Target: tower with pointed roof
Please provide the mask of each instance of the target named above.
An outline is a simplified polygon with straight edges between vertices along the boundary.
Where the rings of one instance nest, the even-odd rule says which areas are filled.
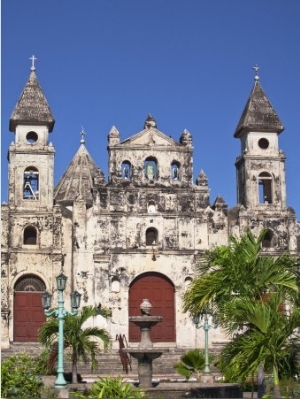
[[[14,133],[15,139],[9,147],[9,204],[24,209],[52,209],[53,203],[53,193],[54,179],[53,175],[54,167],[54,156],[55,152],[51,143],[49,143],[49,135],[52,131],[55,123],[54,119],[44,94],[37,79],[34,66],[32,66],[30,76],[18,101],[11,115],[9,126],[10,131]]]
[[[235,138],[239,138],[241,142],[241,154],[236,163],[238,179],[238,202],[248,208],[264,209],[267,205],[270,208],[280,210],[286,207],[285,163],[285,157],[283,153],[279,148],[278,137],[284,128],[278,116],[262,88],[259,81],[259,77],[256,74],[255,83],[239,122],[234,135]]]
[[[278,252],[284,250],[296,251],[295,238],[295,216],[292,208],[287,208],[286,199],[285,154],[279,147],[279,135],[284,129],[283,125],[260,83],[258,72],[259,67],[254,67],[256,72],[254,85],[235,131],[234,137],[240,139],[241,147],[241,153],[236,160],[237,180],[237,202],[240,209],[239,213],[234,215],[236,208],[229,212],[230,219],[234,220],[233,232],[240,234],[246,227],[251,228],[257,233],[264,227],[268,230],[264,244],[264,250]]]
[[[8,346],[11,341],[21,342],[36,341],[38,329],[45,319],[44,313],[40,306],[41,294],[49,284],[52,285],[54,276],[58,273],[62,266],[61,223],[61,214],[59,208],[53,203],[54,183],[54,159],[55,151],[53,145],[49,141],[49,135],[53,129],[55,121],[45,96],[37,79],[34,63],[35,57],[31,57],[33,61],[29,78],[13,111],[9,123],[9,129],[14,135],[14,139],[9,147],[8,156],[9,184],[8,203],[2,205],[2,293],[1,297],[2,321],[2,346]]]

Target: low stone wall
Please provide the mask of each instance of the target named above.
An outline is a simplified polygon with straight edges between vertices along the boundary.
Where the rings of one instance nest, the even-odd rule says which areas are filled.
[[[243,393],[239,384],[227,384],[223,383],[213,384],[203,384],[195,382],[160,382],[155,388],[151,388],[146,390],[147,394],[147,399],[155,399],[159,398],[168,399],[195,398],[243,398]]]
[[[194,382],[161,382],[152,388],[144,389],[147,395],[147,399],[158,399],[156,398],[166,399],[201,398],[243,398],[243,393],[239,384],[219,383],[211,383],[213,384]],[[68,384],[67,389],[61,390],[55,390],[54,388],[55,376],[43,376],[43,383],[44,385],[52,388],[58,395],[59,398],[70,398],[74,397],[71,392],[78,390],[83,392],[91,388],[91,383]]]

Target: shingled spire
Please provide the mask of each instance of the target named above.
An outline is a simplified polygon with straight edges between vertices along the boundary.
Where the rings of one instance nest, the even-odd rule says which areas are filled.
[[[55,121],[47,101],[37,79],[35,72],[34,61],[29,78],[19,99],[13,111],[10,119],[9,128],[10,132],[15,132],[16,126],[21,124],[26,125],[47,125],[50,133],[53,129]]]
[[[70,164],[58,183],[54,192],[54,198],[56,203],[64,204],[65,206],[74,204],[73,203],[77,198],[85,201],[89,208],[92,204],[93,200],[92,195],[93,180],[96,178],[101,181],[105,182],[104,174],[96,165],[84,144],[84,140],[81,138],[81,144],[78,150],[74,156]]]
[[[273,107],[262,88],[259,82],[259,78],[257,74],[255,76],[255,83],[249,98],[243,112],[233,137],[239,138],[245,133],[251,131],[262,132],[281,133],[284,129],[284,128],[278,116]]]

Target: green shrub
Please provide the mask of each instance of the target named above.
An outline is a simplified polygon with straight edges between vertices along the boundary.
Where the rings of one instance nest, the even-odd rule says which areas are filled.
[[[122,377],[114,377],[108,376],[104,378],[99,377],[99,379],[93,383],[91,388],[86,395],[78,392],[74,392],[71,394],[75,397],[80,398],[126,398],[130,399],[133,398],[139,399],[140,398],[145,398],[145,394],[143,390],[134,387],[132,383],[128,383],[124,381]]]
[[[175,370],[176,369],[177,373],[183,376],[188,380],[194,373],[197,379],[199,379],[201,371],[205,368],[205,354],[197,349],[192,349],[180,357],[180,362],[174,365]],[[214,357],[210,354],[209,359],[210,363]]]
[[[44,349],[42,353],[35,359],[36,361],[36,365],[35,369],[38,374],[43,375],[51,375],[56,374],[56,369],[54,368],[49,369],[48,362],[48,361],[50,354],[50,350],[48,349]]]
[[[40,398],[42,385],[41,380],[38,376],[36,359],[24,352],[10,357],[1,363],[1,398]]]

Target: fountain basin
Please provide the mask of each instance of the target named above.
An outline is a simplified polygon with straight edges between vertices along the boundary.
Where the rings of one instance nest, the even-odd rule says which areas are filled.
[[[161,356],[163,352],[157,349],[151,348],[124,348],[123,351],[130,354],[134,358],[138,359],[138,367],[139,387],[144,388],[149,388],[153,387],[152,378],[153,371],[152,368],[152,361],[157,358]]]
[[[143,361],[153,360],[161,356],[165,350],[163,351],[159,351],[161,350],[151,348],[151,349],[144,348],[143,347],[142,352],[140,348],[124,348],[123,351],[130,354],[133,358]]]
[[[153,347],[153,344],[150,338],[150,331],[153,326],[162,321],[162,317],[160,316],[156,316],[144,315],[142,316],[133,316],[129,317],[129,321],[133,323],[140,328],[141,338],[138,348],[142,348],[144,349]]]
[[[143,388],[150,388],[153,386],[152,381],[152,361],[162,355],[163,351],[153,348],[153,344],[151,340],[150,334],[151,328],[158,323],[162,321],[162,316],[151,316],[150,313],[152,306],[148,299],[144,299],[140,306],[142,314],[141,316],[133,316],[129,317],[129,321],[133,323],[139,327],[141,335],[141,340],[137,348],[124,348],[123,351],[130,354],[130,355],[138,360],[138,366],[139,386]]]
[[[145,315],[141,316],[133,316],[129,317],[129,321],[140,327],[142,326],[150,328],[162,321],[162,316],[156,316]]]

